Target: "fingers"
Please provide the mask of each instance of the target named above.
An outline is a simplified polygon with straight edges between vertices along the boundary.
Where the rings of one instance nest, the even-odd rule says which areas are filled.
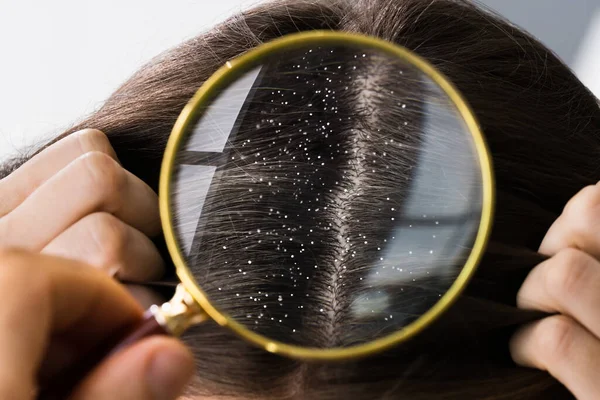
[[[595,335],[600,339],[600,314],[597,309],[600,304],[600,262],[591,256],[581,251],[573,249],[565,249],[533,269],[524,282],[517,295],[517,307],[528,309],[535,309],[552,313],[559,313],[567,315],[573,318]]]
[[[115,399],[130,400],[169,400],[177,398],[182,392],[192,375],[194,367],[192,355],[185,347],[174,339],[155,337],[143,341],[117,354],[102,365],[92,373],[76,391],[71,398],[75,400],[111,400]]]
[[[157,195],[143,182],[125,170],[118,164],[117,157],[106,136],[101,131],[88,129],[73,134],[53,144],[31,159],[11,175],[0,181],[0,248],[17,247],[75,259],[97,267],[132,282],[158,278],[162,273],[163,261],[148,237],[160,233],[160,224]]]
[[[83,266],[78,262],[35,254],[11,251],[0,252],[0,292],[4,298],[0,311],[0,398],[5,399],[29,398],[34,389],[39,366],[50,343],[50,338],[55,335],[73,336],[90,343],[97,343],[111,334],[141,319],[142,310],[120,285],[100,271]]]
[[[0,233],[4,246],[23,247],[32,250],[41,250],[63,231],[87,215],[96,212],[105,212],[109,213],[148,236],[154,236],[160,232],[160,220],[158,210],[158,197],[144,182],[122,168],[112,157],[100,152],[92,152],[79,157],[33,192],[22,204],[0,220]]]
[[[45,182],[80,156],[93,151],[104,153],[117,161],[117,157],[106,136],[100,131],[93,129],[86,129],[72,134],[49,147],[30,159],[22,166],[6,178],[0,181],[0,218],[14,209]]]
[[[154,280],[160,278],[164,270],[164,263],[157,249],[148,237],[136,229],[126,224],[111,214],[101,212],[88,215],[64,231],[44,248],[42,252],[46,254],[60,256],[83,262],[105,271],[112,276],[117,276],[121,279],[133,282],[141,282],[147,280]]]
[[[594,400],[600,398],[600,381],[597,376],[600,365],[600,341],[572,318],[560,315],[555,315],[524,327],[513,336],[510,346],[513,359],[519,364],[547,371],[566,386],[579,400]]]
[[[518,331],[511,340],[511,353],[515,362],[522,365],[546,370],[560,381],[579,399],[600,399],[600,381],[597,376],[600,359],[600,315],[597,310],[600,303],[600,199],[600,186],[589,186],[580,192],[569,202],[564,211],[550,229],[540,247],[540,252],[552,257],[534,268],[524,282],[517,296],[517,305],[522,308],[539,310],[558,314],[529,325]]]
[[[595,257],[600,259],[600,185],[592,185],[583,189],[569,201],[562,214],[555,222],[549,230],[541,244],[540,249],[540,253],[548,255],[553,255],[566,248],[574,248],[582,250]]]

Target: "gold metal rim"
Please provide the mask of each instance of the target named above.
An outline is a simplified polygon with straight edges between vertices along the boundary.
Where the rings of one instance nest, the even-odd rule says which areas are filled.
[[[488,148],[478,123],[469,105],[450,81],[426,61],[409,50],[378,38],[352,33],[333,31],[310,31],[288,35],[264,44],[235,59],[229,61],[212,75],[199,89],[182,111],[174,126],[166,148],[161,170],[159,190],[160,212],[165,238],[179,277],[185,287],[206,313],[221,326],[229,328],[246,340],[270,352],[299,359],[328,361],[349,359],[372,355],[408,339],[422,331],[452,305],[473,275],[485,249],[491,230],[495,196],[492,163]],[[404,328],[392,334],[361,345],[345,348],[323,349],[302,347],[274,341],[251,331],[232,319],[212,305],[187,267],[176,241],[173,225],[169,193],[176,153],[183,138],[188,124],[193,119],[195,111],[225,84],[229,84],[238,74],[268,54],[307,45],[330,45],[328,44],[370,47],[394,55],[418,68],[442,88],[456,106],[472,135],[481,169],[483,188],[482,198],[483,202],[481,219],[472,251],[463,268],[453,284],[437,303],[419,318]]]

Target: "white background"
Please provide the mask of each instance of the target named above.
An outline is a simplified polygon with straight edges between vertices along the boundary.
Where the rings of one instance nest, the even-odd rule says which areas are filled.
[[[234,13],[260,2],[260,0],[104,0],[100,2],[81,0],[0,0],[0,160],[24,146],[39,142],[40,138],[53,136],[94,110],[126,79],[140,66],[158,53],[202,32]],[[525,4],[532,6],[531,2],[504,0],[496,5],[492,0],[484,0],[530,30],[566,59],[590,88],[600,94],[600,11],[591,17],[597,9],[597,0],[556,1],[538,1],[535,11],[518,8]],[[583,33],[567,44],[567,50],[559,48],[564,41],[558,41],[557,29],[564,30],[562,36],[572,34],[568,25],[551,23],[553,16],[565,22],[571,9],[574,17],[573,24]]]
[[[25,145],[34,144],[42,137],[54,136],[100,106],[103,101],[140,66],[159,53],[201,33],[231,15],[260,0],[110,0],[97,1],[75,0],[0,0],[0,159]]]

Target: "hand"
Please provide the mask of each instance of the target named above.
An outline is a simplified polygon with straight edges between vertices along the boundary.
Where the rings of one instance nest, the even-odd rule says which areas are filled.
[[[37,377],[41,375],[52,375],[52,371],[41,370],[41,365],[50,366],[56,363],[49,359],[58,345],[70,355],[101,342],[113,332],[141,320],[142,311],[124,289],[105,274],[74,261],[31,253],[10,251],[0,251],[0,292],[4,298],[0,311],[0,399],[29,400],[37,388]],[[193,358],[187,349],[175,339],[163,337],[151,337],[115,354],[100,364],[74,391],[71,400],[111,400],[115,399],[132,400],[159,400],[176,399],[193,373]]]
[[[114,151],[105,135],[97,130],[88,129],[73,134],[50,146],[27,162],[12,174],[0,181],[0,248],[16,247],[77,260],[104,270],[109,274],[131,282],[141,282],[159,278],[163,272],[164,264],[157,250],[149,238],[160,234],[160,224],[157,195],[142,181],[121,167]]]
[[[557,314],[524,327],[515,334],[511,342],[511,350],[514,361],[522,365],[546,370],[564,384],[579,400],[600,399],[600,276],[600,185],[587,187],[577,194],[566,206],[563,213],[550,228],[541,245],[540,252],[552,257],[533,269],[523,284],[518,294],[517,303],[520,308],[540,310]]]

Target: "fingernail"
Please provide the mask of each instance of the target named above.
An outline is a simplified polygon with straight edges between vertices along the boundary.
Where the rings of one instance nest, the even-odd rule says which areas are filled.
[[[147,377],[150,390],[154,400],[174,400],[180,395],[191,377],[193,370],[193,362],[190,357],[189,353],[179,346],[169,346],[168,348],[156,352],[151,363]]]
[[[509,347],[510,353],[512,358],[515,363],[521,366],[530,367],[534,367],[534,366],[529,359],[527,350],[530,346],[528,344],[528,339],[530,339],[532,330],[535,326],[535,323],[523,326],[516,330],[509,342]]]

